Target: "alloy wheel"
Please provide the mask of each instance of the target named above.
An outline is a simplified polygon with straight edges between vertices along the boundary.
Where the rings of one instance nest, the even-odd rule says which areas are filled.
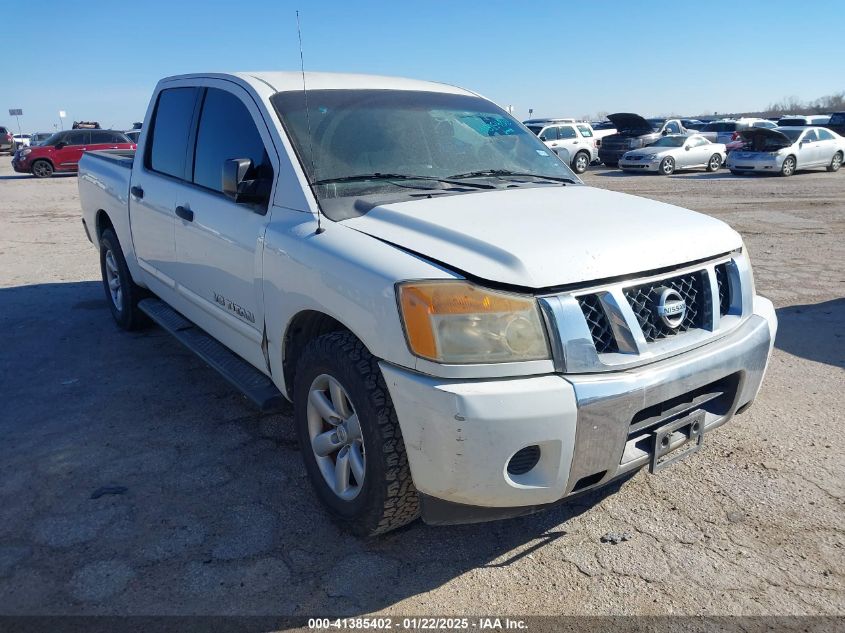
[[[118,311],[122,311],[122,301],[123,297],[118,267],[112,250],[108,250],[105,255],[105,265],[106,279],[110,296],[115,307]]]
[[[33,167],[34,174],[38,177],[46,177],[50,175],[51,171],[48,165],[42,161],[38,161]]]
[[[583,173],[588,167],[588,161],[586,155],[580,152],[576,157],[575,162],[575,169],[577,173]]]
[[[309,390],[306,415],[311,448],[323,477],[330,489],[341,499],[350,501],[358,496],[363,486],[366,470],[366,458],[361,428],[356,411],[345,389],[337,379],[326,374],[321,374],[314,379]]]
[[[795,166],[795,162],[793,158],[787,157],[784,162],[782,168],[782,172],[784,176],[790,176],[794,172]]]

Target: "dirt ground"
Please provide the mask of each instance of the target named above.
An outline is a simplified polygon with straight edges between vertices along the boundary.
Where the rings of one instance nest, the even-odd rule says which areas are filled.
[[[845,387],[845,173],[806,172],[791,178],[748,178],[702,173],[657,177],[593,168],[584,176],[589,185],[633,193],[695,209],[723,219],[742,233],[752,256],[758,292],[775,300],[781,324],[775,351],[760,397],[750,411],[706,437],[701,453],[654,476],[641,472],[627,482],[535,516],[490,524],[434,529],[418,523],[379,539],[359,540],[340,532],[321,510],[307,482],[288,415],[260,416],[217,375],[160,330],[124,334],[112,323],[101,288],[96,253],[83,234],[74,175],[40,181],[13,173],[5,156],[0,161],[0,612],[4,614],[451,614],[845,614],[844,435]],[[632,539],[615,545],[599,540],[605,533],[630,531]],[[91,494],[105,485],[119,488],[94,499]]]

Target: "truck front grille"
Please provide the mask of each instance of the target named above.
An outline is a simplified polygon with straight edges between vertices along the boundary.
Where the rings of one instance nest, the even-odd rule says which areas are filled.
[[[578,297],[578,302],[586,320],[595,346],[598,353],[607,353],[619,351],[617,345],[609,320],[605,312],[598,295],[593,294]]]
[[[727,263],[723,263],[715,266],[716,279],[718,290],[720,317],[728,314],[731,302],[731,295],[728,274]]]
[[[704,271],[698,271],[684,275],[624,289],[624,294],[631,306],[647,342],[651,342],[696,328],[703,328],[706,305],[704,286]],[[670,288],[678,292],[686,304],[686,312],[680,325],[676,328],[669,328],[657,314],[657,305],[663,288]]]

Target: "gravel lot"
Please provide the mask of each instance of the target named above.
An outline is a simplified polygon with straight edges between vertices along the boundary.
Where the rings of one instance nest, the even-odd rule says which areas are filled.
[[[75,176],[40,181],[13,173],[6,157],[0,158],[0,469],[0,614],[326,614],[383,612],[394,614],[845,614],[845,528],[843,524],[845,368],[845,173],[807,172],[788,179],[693,173],[664,178],[593,168],[584,177],[589,184],[679,204],[724,219],[743,234],[754,261],[758,291],[776,301],[781,327],[767,379],[755,407],[705,439],[701,453],[653,477],[642,471],[624,484],[533,517],[476,526],[430,528],[418,523],[374,541],[358,540],[339,531],[320,509],[308,485],[288,415],[260,416],[216,374],[158,329],[127,335],[112,324],[99,280],[97,259],[81,228]],[[599,541],[605,533],[630,531],[632,539],[615,545]],[[103,486],[120,486],[94,498]]]

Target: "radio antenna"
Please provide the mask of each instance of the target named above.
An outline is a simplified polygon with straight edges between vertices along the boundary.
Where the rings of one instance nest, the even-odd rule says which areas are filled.
[[[296,16],[301,68],[304,102],[309,143],[309,150],[311,161],[313,178],[316,183],[317,179],[315,159],[314,161],[313,140],[310,119],[310,111],[308,105],[306,79],[304,67],[304,59],[302,43],[301,29],[299,11],[296,9]],[[320,234],[325,230],[322,228],[321,219],[322,213],[315,192],[315,200],[317,204],[317,225],[316,234]]]

